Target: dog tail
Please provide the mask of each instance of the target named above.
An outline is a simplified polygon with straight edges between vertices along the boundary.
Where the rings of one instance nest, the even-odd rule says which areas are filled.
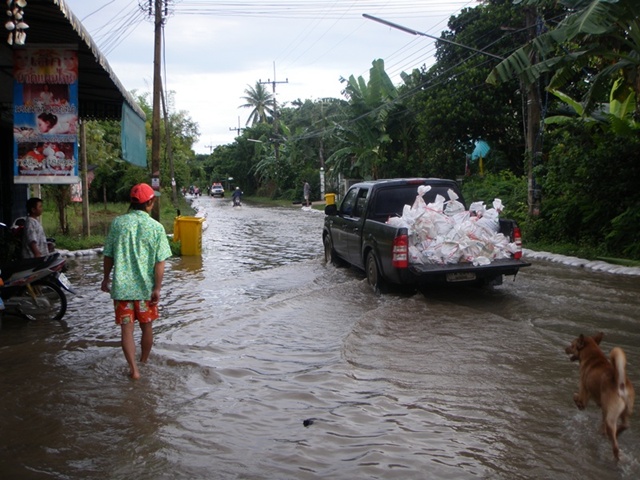
[[[627,397],[626,384],[626,357],[624,351],[618,347],[614,347],[610,353],[610,361],[614,367],[615,375],[615,379],[619,395],[622,397]]]

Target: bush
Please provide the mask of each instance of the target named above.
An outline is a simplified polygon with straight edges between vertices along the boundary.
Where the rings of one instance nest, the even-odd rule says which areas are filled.
[[[521,227],[527,222],[527,179],[524,177],[519,177],[506,170],[499,173],[482,176],[466,177],[460,185],[468,207],[470,203],[477,201],[483,201],[488,208],[492,208],[492,203],[495,198],[499,198],[502,202],[504,206],[503,217],[513,219],[517,221]]]
[[[543,198],[540,219],[536,222],[535,241],[557,243],[568,243],[585,246],[604,255],[625,255],[636,259],[640,259],[640,249],[637,242],[639,235],[638,211],[640,204],[640,138],[627,137],[623,139],[598,125],[588,126],[581,122],[567,124],[560,130],[550,133],[547,140],[552,146],[545,162],[536,173],[542,189]]]
[[[617,255],[621,255],[628,258],[636,259],[640,259],[640,208],[630,208],[616,217],[611,222],[611,229],[605,238],[605,242],[608,252]]]

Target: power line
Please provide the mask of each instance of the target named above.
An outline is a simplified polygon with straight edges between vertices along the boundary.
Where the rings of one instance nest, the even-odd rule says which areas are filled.
[[[320,17],[327,19],[339,19],[346,13],[353,11],[353,6],[357,5],[359,10],[379,11],[383,10],[386,15],[395,18],[414,18],[446,14],[451,11],[453,7],[463,8],[475,2],[467,0],[449,0],[445,2],[438,0],[395,0],[391,2],[387,0],[361,0],[357,2],[350,2],[330,0],[283,0],[267,2],[260,0],[244,0],[220,2],[209,0],[185,0],[181,2],[180,13],[185,14],[200,15],[213,14],[219,16],[235,16],[273,18],[316,19]]]

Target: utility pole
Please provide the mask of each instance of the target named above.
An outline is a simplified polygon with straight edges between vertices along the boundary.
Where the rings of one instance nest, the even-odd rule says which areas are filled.
[[[278,115],[277,111],[276,90],[276,84],[281,83],[288,83],[288,78],[283,81],[276,81],[276,73],[275,62],[273,62],[274,70],[274,79],[272,82],[269,78],[266,82],[259,80],[259,84],[266,84],[270,83],[272,85],[273,99],[273,116],[274,120],[273,125],[274,139],[274,145],[275,159],[277,164],[279,157],[279,151],[278,128]]]
[[[151,164],[151,185],[154,190],[160,191],[160,144],[161,140],[160,133],[160,126],[161,92],[162,88],[161,81],[161,57],[162,43],[163,11],[162,13],[163,2],[169,0],[154,0],[154,65],[153,88],[152,121],[152,141]],[[154,219],[160,221],[160,200],[157,196],[151,214]]]
[[[168,159],[171,180],[172,192],[172,201],[175,207],[177,207],[177,192],[175,178],[175,172],[172,152],[171,125],[166,102],[166,98],[164,90],[161,90],[161,96],[165,126],[166,146],[166,155]]]
[[[525,155],[527,164],[528,186],[528,214],[531,216],[538,216],[540,212],[540,192],[535,180],[534,169],[542,153],[540,141],[541,123],[541,101],[539,87],[539,81],[535,81],[526,87],[526,111],[527,115],[526,122],[526,150]],[[525,23],[531,40],[535,39],[537,35],[537,11],[535,7],[525,7]],[[532,49],[531,58],[531,63],[535,65],[537,56],[534,49]]]
[[[240,116],[238,116],[238,126],[236,127],[229,127],[229,130],[232,131],[236,131],[237,136],[240,136],[241,131],[243,130],[240,125]]]
[[[86,146],[86,123],[84,120],[80,120],[80,139],[81,143],[80,147],[80,158],[82,166],[81,184],[82,192],[82,215],[83,235],[85,238],[89,236],[91,232],[90,227],[89,202],[88,164]]]

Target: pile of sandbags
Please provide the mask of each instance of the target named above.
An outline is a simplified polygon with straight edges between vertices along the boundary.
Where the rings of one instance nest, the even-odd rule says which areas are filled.
[[[516,245],[499,232],[499,213],[504,208],[500,199],[495,199],[492,208],[487,209],[483,202],[473,202],[467,211],[453,190],[448,190],[449,201],[438,194],[433,203],[426,204],[422,196],[432,188],[424,185],[418,188],[418,194],[413,205],[405,205],[401,217],[390,218],[387,223],[396,227],[406,227],[409,232],[409,263],[428,264],[452,264],[467,262],[477,265],[486,265],[497,259],[508,258],[517,250]]]

